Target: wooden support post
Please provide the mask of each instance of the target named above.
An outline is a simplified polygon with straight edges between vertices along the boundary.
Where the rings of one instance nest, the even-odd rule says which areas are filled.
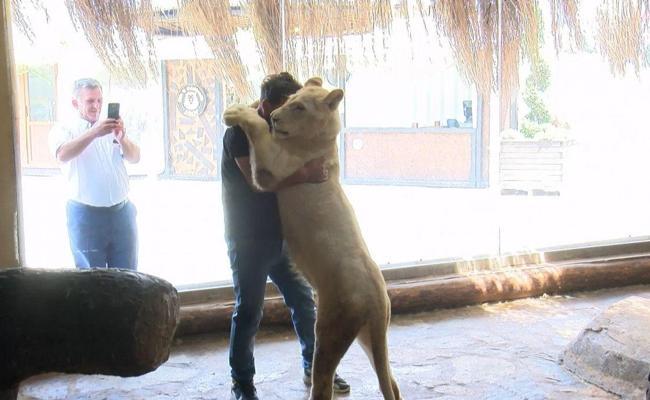
[[[19,168],[17,147],[15,143],[16,121],[14,117],[14,76],[13,72],[14,66],[11,43],[11,21],[9,5],[9,0],[0,0],[0,270],[21,266],[22,257],[21,228],[19,206],[19,183],[18,176]]]

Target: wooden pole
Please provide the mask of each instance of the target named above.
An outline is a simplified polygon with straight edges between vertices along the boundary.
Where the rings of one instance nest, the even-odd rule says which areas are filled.
[[[14,107],[15,82],[14,75],[14,63],[12,54],[11,19],[9,0],[0,0],[0,269],[10,268],[22,266],[23,257],[21,216],[20,211],[20,188],[18,175],[19,171],[18,149],[15,139],[17,135]]]

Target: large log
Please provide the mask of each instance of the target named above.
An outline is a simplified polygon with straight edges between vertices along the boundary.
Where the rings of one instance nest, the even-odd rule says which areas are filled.
[[[0,271],[0,392],[0,398],[15,398],[15,391],[20,381],[37,374],[51,372],[137,376],[154,370],[168,359],[171,345],[179,319],[179,304],[178,293],[172,285],[162,279],[136,272],[112,269],[68,270],[50,270],[17,268]]]
[[[616,260],[600,260],[561,264],[544,264],[537,266],[507,269],[502,271],[492,271],[425,280],[409,283],[389,284],[388,290],[394,312],[414,312],[492,302],[505,301],[538,296],[627,286],[641,284],[650,284],[650,257],[642,256]]]
[[[461,273],[408,280],[391,281],[387,283],[393,314],[416,312],[491,302],[505,301],[551,294],[567,293],[641,284],[650,284],[650,257],[645,255],[620,259],[602,259],[573,263],[564,261],[509,269]],[[220,300],[215,302],[184,306],[181,313],[181,319],[177,336],[213,331],[228,331],[234,304],[230,301]],[[263,324],[290,324],[290,315],[281,297],[273,296],[265,302]]]

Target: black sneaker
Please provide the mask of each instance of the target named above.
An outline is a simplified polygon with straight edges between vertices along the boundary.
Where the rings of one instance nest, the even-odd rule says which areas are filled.
[[[233,380],[232,384],[231,393],[231,400],[259,400],[259,399],[256,393],[256,389],[253,382],[241,383],[237,381]]]
[[[350,392],[350,385],[342,378],[337,374],[335,374],[333,384],[333,393],[346,393]],[[304,369],[303,381],[306,385],[310,386],[312,382],[311,381],[311,369]]]

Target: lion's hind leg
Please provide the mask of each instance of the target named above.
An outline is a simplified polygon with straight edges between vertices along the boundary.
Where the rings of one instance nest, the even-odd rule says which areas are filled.
[[[387,334],[387,323],[382,319],[377,318],[376,320],[371,320],[361,329],[358,339],[359,343],[369,359],[377,375],[381,392],[385,400],[401,400],[399,389],[397,383],[393,377],[390,368],[388,357]]]
[[[316,330],[316,339],[312,369],[312,379],[311,400],[331,400],[332,396],[332,392],[333,378],[340,361],[351,345],[359,332],[360,324],[358,320],[339,315],[328,317],[323,315],[322,309],[319,304],[319,314],[317,315]]]

